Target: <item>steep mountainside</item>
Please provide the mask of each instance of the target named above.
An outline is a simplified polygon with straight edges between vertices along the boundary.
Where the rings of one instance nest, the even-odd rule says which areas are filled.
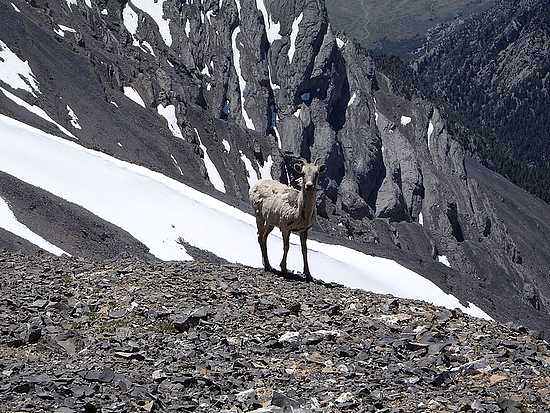
[[[394,54],[406,58],[410,52],[414,51],[426,41],[429,30],[440,24],[462,19],[489,8],[494,4],[496,0],[396,0],[392,1],[380,0],[326,0],[327,9],[331,21],[336,29],[344,31],[359,41],[365,48],[378,50],[387,54]]]
[[[216,265],[205,263],[161,263],[130,259],[99,263],[86,260],[0,253],[0,283],[14,292],[0,301],[0,410],[43,412],[228,412],[284,413],[343,412],[523,412],[544,413],[550,408],[550,346],[540,337],[518,326],[504,326],[411,300],[402,300],[338,286],[297,282],[238,265]]]
[[[472,147],[491,163],[498,172],[507,176],[514,182],[545,200],[550,202],[550,110],[550,2],[546,0],[526,0],[520,1],[500,0],[494,7],[469,19],[442,26],[432,30],[424,47],[418,50],[414,59],[415,68],[427,87],[426,92],[446,105],[449,111],[456,113],[460,121],[480,135],[481,139],[471,140]]]
[[[248,188],[263,176],[292,182],[292,158],[321,159],[328,167],[318,192],[318,220],[311,249],[319,278],[344,281],[353,287],[384,286],[383,292],[409,291],[408,279],[428,278],[431,292],[439,288],[461,300],[464,309],[470,301],[498,321],[517,320],[540,330],[550,326],[550,286],[547,281],[550,264],[550,207],[469,159],[436,106],[425,100],[404,98],[364,51],[343,34],[335,36],[322,0],[275,1],[230,0],[198,2],[121,0],[14,1],[0,0],[0,134],[0,195],[6,206],[2,217],[11,220],[12,235],[1,231],[2,246],[34,248],[22,239],[24,234],[52,252],[108,258],[121,254],[152,255],[163,260],[186,259],[206,251],[229,261],[258,266],[259,254],[255,241],[254,219],[247,214]],[[360,254],[350,249],[397,261],[401,266]],[[292,254],[296,265],[300,255],[294,244]],[[332,249],[329,243],[347,246]],[[361,258],[350,263],[349,256]]]

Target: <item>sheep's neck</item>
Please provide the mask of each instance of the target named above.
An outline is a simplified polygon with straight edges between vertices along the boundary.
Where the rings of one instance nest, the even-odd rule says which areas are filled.
[[[298,211],[298,215],[299,219],[303,220],[308,227],[311,223],[315,208],[316,196],[316,192],[314,191],[307,192],[302,189],[299,194]]]

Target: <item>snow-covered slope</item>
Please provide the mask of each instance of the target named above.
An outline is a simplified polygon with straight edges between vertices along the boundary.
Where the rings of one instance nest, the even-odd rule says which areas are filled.
[[[243,212],[177,181],[143,167],[123,161],[43,132],[6,116],[0,114],[0,170],[85,208],[102,218],[121,227],[149,247],[154,255],[164,260],[192,260],[179,242],[180,238],[194,247],[209,251],[230,261],[260,267],[261,260],[256,240],[255,218]],[[389,293],[400,297],[418,299],[451,308],[459,308],[475,316],[490,318],[473,304],[466,308],[453,296],[445,293],[434,284],[421,276],[390,260],[369,256],[348,248],[311,241],[310,246],[312,272],[326,281],[335,281],[354,288],[360,288],[380,293]],[[302,262],[298,238],[292,237],[289,258],[289,268],[299,270]],[[279,234],[270,236],[272,259],[278,260],[283,249]]]

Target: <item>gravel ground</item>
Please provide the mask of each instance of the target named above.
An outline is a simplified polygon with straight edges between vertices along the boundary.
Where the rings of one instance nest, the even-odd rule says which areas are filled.
[[[520,326],[503,326],[416,301],[404,300],[316,282],[310,284],[238,265],[202,262],[164,263],[133,258],[99,262],[82,259],[0,252],[0,412],[123,412],[127,411],[236,412],[440,412],[463,411],[486,412],[550,412],[550,347],[539,335]]]

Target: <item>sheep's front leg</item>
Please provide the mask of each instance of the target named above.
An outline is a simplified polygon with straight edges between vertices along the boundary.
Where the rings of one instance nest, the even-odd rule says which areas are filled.
[[[305,231],[300,233],[301,246],[303,258],[304,266],[304,271],[303,271],[306,278],[306,281],[309,282],[313,280],[309,270],[307,252],[307,238],[308,234],[307,230]]]
[[[289,245],[290,231],[282,231],[283,243],[283,255],[282,260],[280,264],[281,271],[284,273],[287,273],[287,258],[289,247]]]

